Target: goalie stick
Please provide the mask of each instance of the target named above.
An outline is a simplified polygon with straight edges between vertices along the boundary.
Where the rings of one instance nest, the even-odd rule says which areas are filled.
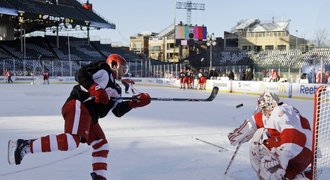
[[[213,101],[217,95],[219,90],[219,88],[215,86],[214,86],[211,93],[209,97],[205,99],[195,98],[160,98],[154,97],[150,99],[153,101],[182,101],[199,102],[206,102]],[[137,100],[136,98],[132,97],[118,97],[113,99],[117,100]],[[95,97],[90,97],[83,102],[86,102],[94,98]]]
[[[233,155],[231,158],[231,159],[225,171],[224,175],[226,175],[228,173],[229,169],[230,168],[232,163],[233,163],[234,159],[236,156],[236,155],[238,152],[242,143],[240,142],[237,146]]]
[[[228,173],[229,169],[231,166],[231,165],[233,162],[239,150],[242,143],[241,141],[237,146],[234,153],[231,158],[229,164],[228,164],[224,174],[225,175]],[[259,109],[259,107],[257,106],[252,114],[253,116]]]

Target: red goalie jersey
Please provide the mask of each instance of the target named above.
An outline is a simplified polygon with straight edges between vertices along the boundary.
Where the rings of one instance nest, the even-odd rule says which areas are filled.
[[[278,155],[280,162],[281,166],[286,170],[284,178],[294,179],[296,175],[303,171],[308,167],[312,160],[312,153],[311,149],[312,145],[312,132],[308,120],[300,115],[299,111],[293,107],[286,104],[275,107],[268,118],[261,112],[254,114],[252,118],[258,128],[265,128],[267,131],[268,139],[263,139],[263,143],[270,151],[272,148],[276,148],[280,150]]]

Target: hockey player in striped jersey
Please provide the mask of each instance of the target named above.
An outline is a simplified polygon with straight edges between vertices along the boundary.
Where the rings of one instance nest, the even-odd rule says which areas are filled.
[[[92,166],[93,171],[91,174],[93,180],[103,180],[107,179],[107,160],[109,148],[107,139],[98,121],[99,119],[104,117],[111,111],[116,117],[120,117],[134,108],[146,106],[150,103],[150,96],[146,93],[142,93],[135,95],[134,101],[123,101],[116,98],[121,96],[121,87],[116,83],[116,79],[119,80],[128,70],[127,62],[124,58],[117,54],[111,54],[106,61],[92,63],[81,68],[76,75],[76,80],[79,84],[74,86],[67,100],[62,108],[62,115],[64,119],[64,132],[56,135],[48,135],[30,140],[21,139],[15,140],[10,140],[8,144],[8,160],[10,164],[20,164],[25,154],[33,154],[58,151],[69,151],[78,148],[80,143],[86,143],[93,148],[92,159],[93,157]]]
[[[243,124],[228,135],[231,144],[235,145],[249,141],[251,138],[250,151],[250,161],[259,178],[264,180],[291,179],[304,179],[311,178],[309,173],[306,171],[312,160],[312,153],[311,149],[312,143],[312,133],[308,120],[302,116],[298,110],[287,104],[279,103],[279,99],[276,94],[267,92],[266,92],[258,99],[258,105],[259,111],[252,116],[251,120],[249,119],[245,120]]]

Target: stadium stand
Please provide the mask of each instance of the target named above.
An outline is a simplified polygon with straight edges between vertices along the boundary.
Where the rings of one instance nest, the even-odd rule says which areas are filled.
[[[57,37],[48,35],[35,37],[25,37],[26,44],[25,53],[22,49],[22,41],[18,30],[20,26],[16,16],[15,32],[15,36],[13,40],[0,41],[0,74],[4,68],[15,69],[16,75],[30,75],[34,73],[40,73],[44,68],[50,71],[51,75],[62,76],[71,74],[84,65],[93,61],[104,60],[109,54],[116,53],[121,54],[128,62],[135,75],[149,75],[143,70],[149,66],[155,70],[154,75],[160,75],[160,71],[164,70],[163,74],[168,74],[170,68],[167,67],[170,63],[147,58],[129,51],[127,47],[115,47],[110,44],[103,44],[99,41],[91,41],[87,38],[82,38],[62,36]],[[298,49],[284,50],[268,50],[256,52],[252,51],[228,50],[223,51],[214,47],[212,54],[214,67],[222,71],[227,71],[229,67],[237,72],[250,67],[284,68],[300,69],[305,66],[320,63],[322,58],[324,64],[330,64],[330,48],[315,48],[304,52]],[[41,21],[40,17],[45,19],[50,16],[69,18],[71,23],[72,27],[86,25],[86,21],[90,22],[89,27],[97,28],[115,28],[115,25],[105,19],[92,10],[88,10],[83,8],[81,3],[76,0],[58,0],[58,4],[53,0],[0,0],[0,8],[13,9],[17,11],[24,11],[24,17],[28,19],[34,19],[35,21],[27,21],[24,27],[27,33],[37,30],[44,30],[57,24],[61,23],[65,25],[64,20],[54,21]],[[185,59],[181,60],[181,63],[188,61],[190,67],[196,71],[203,66],[207,70],[209,65],[210,52],[208,48],[200,45],[199,52],[192,52],[190,56]],[[255,20],[240,24],[239,28],[244,28],[258,21]],[[167,34],[173,29],[171,24],[163,33]]]
[[[6,1],[0,1],[0,7],[13,9],[15,7]]]

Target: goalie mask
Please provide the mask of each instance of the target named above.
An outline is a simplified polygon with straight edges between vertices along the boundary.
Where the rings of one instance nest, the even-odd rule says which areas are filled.
[[[127,73],[129,69],[127,63],[127,61],[121,56],[117,54],[112,54],[110,55],[109,55],[106,61],[106,62],[115,73],[115,78],[117,79],[121,79],[122,76]]]
[[[276,106],[278,106],[279,100],[278,96],[274,93],[268,92],[264,92],[260,97],[258,101],[258,106],[264,116],[269,117],[271,113]]]

